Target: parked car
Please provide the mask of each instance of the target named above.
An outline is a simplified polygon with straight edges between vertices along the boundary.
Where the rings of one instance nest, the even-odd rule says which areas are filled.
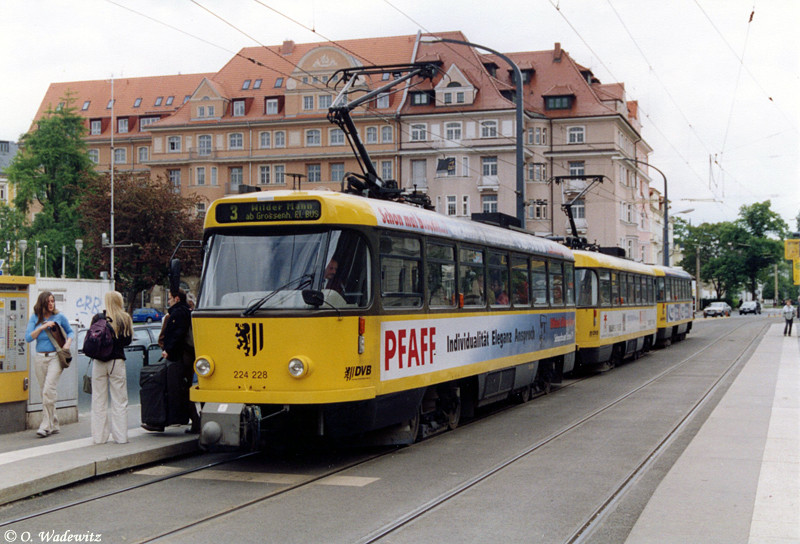
[[[732,311],[731,306],[724,302],[712,302],[703,310],[703,314],[704,318],[711,316],[713,317],[722,316],[730,316]]]
[[[752,314],[761,314],[761,306],[759,302],[755,301],[747,301],[742,304],[739,309],[739,315]]]
[[[140,322],[145,322],[149,323],[161,321],[165,315],[157,310],[153,308],[140,308],[133,311],[132,318],[133,322],[137,323]]]

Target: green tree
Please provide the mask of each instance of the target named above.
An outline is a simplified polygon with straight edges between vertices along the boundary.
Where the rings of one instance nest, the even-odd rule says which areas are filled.
[[[746,276],[741,255],[742,250],[746,245],[748,238],[748,232],[739,225],[731,222],[713,223],[704,223],[696,227],[685,225],[685,233],[681,233],[682,238],[677,241],[684,249],[684,256],[679,265],[687,270],[695,271],[696,256],[699,252],[701,266],[700,271],[701,281],[711,284],[716,292],[719,299],[730,298],[730,294],[740,287]]]
[[[8,179],[15,188],[14,206],[24,214],[34,213],[33,222],[20,229],[15,238],[27,238],[32,248],[38,240],[40,247],[46,245],[50,248],[48,269],[59,275],[61,266],[60,252],[62,244],[72,248],[75,239],[80,237],[77,206],[80,194],[95,175],[92,163],[88,157],[86,144],[83,138],[86,132],[84,119],[78,115],[72,105],[75,99],[68,94],[55,109],[51,107],[37,123],[34,129],[21,137],[19,151],[7,169]]]
[[[161,178],[154,180],[143,174],[116,173],[114,182],[115,218],[115,244],[134,244],[133,247],[115,249],[115,264],[116,288],[125,296],[130,309],[141,291],[166,282],[169,258],[180,240],[187,239],[200,239],[202,232],[202,218],[198,217],[196,211],[199,197],[182,197],[170,183]],[[86,257],[86,268],[96,276],[102,270],[110,270],[110,250],[101,245],[101,233],[110,233],[110,175],[104,175],[93,181],[87,188],[82,199],[80,224],[84,232],[84,253]],[[184,270],[188,273],[199,271],[200,256],[197,252],[193,263],[191,258],[184,262]]]
[[[745,205],[740,208],[738,224],[748,232],[750,236],[746,242],[743,254],[747,289],[755,299],[759,283],[763,283],[772,265],[782,259],[783,249],[783,241],[788,231],[788,225],[777,213],[771,210],[771,201],[767,201],[750,205]]]

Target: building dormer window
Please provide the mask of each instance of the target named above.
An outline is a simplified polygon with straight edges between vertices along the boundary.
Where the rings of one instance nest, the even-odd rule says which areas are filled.
[[[279,114],[279,102],[277,98],[266,98],[265,101],[265,114],[270,115]]]
[[[284,78],[282,77],[277,77],[274,86],[274,88],[281,88],[283,83]]]
[[[411,92],[411,99],[412,105],[429,105],[431,102],[431,98],[429,93],[425,92]]]
[[[88,100],[84,102],[82,107],[82,111],[87,111],[90,105],[90,100]]]
[[[388,108],[390,105],[389,95],[388,93],[384,93],[379,95],[376,101],[376,107],[380,109],[384,108]]]
[[[126,118],[121,118],[119,119],[118,120],[118,133],[127,133],[129,130],[128,119]]]
[[[574,98],[573,94],[566,96],[553,96],[545,97],[545,110],[558,110],[571,109]]]
[[[253,84],[253,89],[260,89],[262,84],[262,79],[256,79]]]
[[[173,104],[174,98],[174,96],[170,96],[168,97],[167,97],[165,105],[169,106]]]
[[[250,88],[251,82],[251,80],[249,79],[245,79],[242,85],[242,90],[246,90]]]
[[[93,135],[97,135],[101,134],[102,128],[102,121],[98,119],[99,120],[91,120],[90,123],[90,134]]]
[[[233,116],[237,117],[245,115],[245,100],[237,100],[233,102]]]
[[[161,106],[162,104],[163,98],[164,97],[160,96],[156,98],[154,106]]]
[[[114,103],[114,101],[112,98],[107,104],[106,110],[107,109],[111,109]]]

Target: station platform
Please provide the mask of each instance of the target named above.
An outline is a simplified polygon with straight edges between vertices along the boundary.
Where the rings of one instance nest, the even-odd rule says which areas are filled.
[[[800,338],[782,336],[783,321],[772,325],[710,416],[659,485],[628,535],[627,543],[800,543]],[[186,426],[170,427],[163,433],[150,433],[139,428],[138,405],[129,407],[129,443],[93,445],[90,437],[89,414],[82,414],[77,424],[63,426],[59,434],[39,439],[33,430],[0,436],[0,505],[96,476],[155,462],[197,451],[197,435],[185,435]]]

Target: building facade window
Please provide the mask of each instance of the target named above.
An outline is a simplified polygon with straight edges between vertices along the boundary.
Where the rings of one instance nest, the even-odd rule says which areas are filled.
[[[332,101],[332,96],[330,95],[324,94],[326,95],[320,95],[318,98],[318,103],[319,109],[326,109],[330,108]]]
[[[198,155],[203,156],[207,156],[211,154],[212,150],[212,139],[211,135],[201,135],[197,137],[198,151]]]
[[[149,148],[144,146],[142,146],[138,148],[138,161],[140,164],[144,163],[149,160]]]
[[[427,178],[426,171],[427,167],[426,165],[427,161],[424,159],[411,159],[411,183],[414,188],[427,188]]]
[[[114,148],[114,164],[123,164],[127,163],[127,148]]]
[[[452,141],[457,141],[461,140],[462,136],[462,128],[461,123],[446,123],[445,128],[445,139]]]
[[[578,199],[573,202],[572,206],[573,218],[576,219],[585,219],[586,216],[585,211],[585,199]]]
[[[271,179],[270,175],[271,173],[271,169],[269,165],[261,165],[259,168],[259,183],[265,185],[270,183]]]
[[[468,217],[470,214],[470,208],[469,203],[470,199],[469,195],[463,195],[462,198],[462,216]]]
[[[236,188],[243,183],[243,167],[231,167],[229,170],[229,176],[230,182],[232,189]]]
[[[330,145],[335,146],[345,145],[345,133],[341,129],[337,128],[332,128],[329,132]]]
[[[310,129],[306,131],[306,146],[321,146],[321,130],[317,129]]]
[[[498,173],[497,158],[496,156],[492,156],[488,157],[482,157],[482,176],[497,176]]]
[[[308,111],[313,110],[314,108],[314,96],[303,96],[302,99],[302,109]]]
[[[449,216],[455,216],[457,213],[457,201],[455,195],[447,195],[446,199],[447,201],[447,207],[446,214]]]
[[[427,127],[425,124],[411,124],[411,131],[410,140],[413,142],[417,142],[426,141]]]
[[[581,144],[585,143],[585,127],[579,126],[581,127],[568,127],[568,144]]]
[[[89,149],[88,152],[88,157],[91,162],[95,164],[99,164],[99,150],[97,149]]]
[[[310,182],[321,182],[321,164],[307,164],[307,180]]]
[[[171,184],[176,191],[179,191],[181,186],[181,171],[178,169],[168,169],[167,171],[168,179]]]
[[[243,133],[230,133],[228,139],[228,148],[231,150],[240,150],[244,148],[243,143]]]
[[[285,165],[274,165],[274,184],[285,184]]]
[[[381,178],[384,180],[389,180],[393,179],[393,162],[390,160],[381,161]]]
[[[494,194],[489,195],[484,195],[481,197],[482,203],[482,207],[483,213],[497,213],[498,209],[498,197]]]
[[[344,163],[330,163],[330,175],[331,181],[338,182],[342,181],[344,177],[345,170],[344,169]]]
[[[497,137],[498,133],[497,128],[497,121],[491,120],[486,121],[481,121],[481,138],[493,138]]]
[[[274,136],[274,146],[277,148],[286,148],[286,135],[285,131],[275,131]]]
[[[373,144],[378,143],[378,128],[374,126],[371,126],[366,128],[366,144]]]
[[[206,172],[205,167],[197,167],[196,172],[196,185],[201,186],[206,184]]]
[[[393,128],[390,126],[381,126],[381,139],[382,143],[389,143],[393,142]]]
[[[181,152],[182,136],[170,136],[167,140],[167,148],[168,152],[175,153]]]
[[[262,149],[267,149],[271,148],[271,132],[259,132],[259,147]]]
[[[585,175],[585,161],[569,161],[569,176],[581,176]]]

